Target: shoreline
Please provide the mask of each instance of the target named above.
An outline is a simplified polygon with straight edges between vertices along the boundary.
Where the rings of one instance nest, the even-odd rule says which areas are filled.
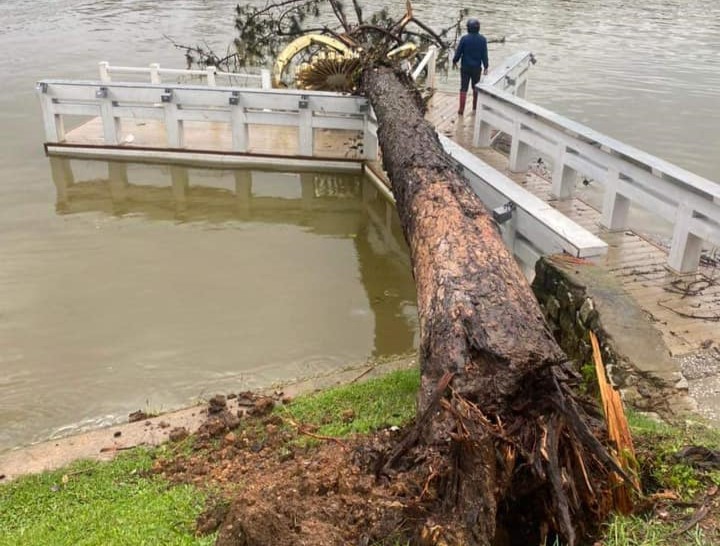
[[[120,452],[140,446],[156,446],[168,441],[172,431],[183,429],[192,435],[206,419],[208,403],[200,403],[195,405],[138,420],[78,433],[61,438],[9,449],[0,453],[0,484],[8,483],[18,477],[60,468],[76,460],[85,459],[105,461],[113,459]],[[416,354],[351,366],[328,374],[253,391],[257,394],[279,398],[292,398],[338,385],[355,383],[383,375],[391,371],[411,368],[417,365]],[[241,410],[237,397],[227,399],[228,410],[234,414]]]

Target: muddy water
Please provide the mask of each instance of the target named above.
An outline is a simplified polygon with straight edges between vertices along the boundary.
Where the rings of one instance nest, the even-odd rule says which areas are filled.
[[[0,449],[114,419],[138,407],[172,408],[230,381],[239,388],[282,377],[321,372],[345,362],[407,349],[414,343],[413,301],[409,276],[387,230],[357,194],[321,198],[325,181],[313,186],[318,205],[307,208],[309,181],[293,175],[253,174],[252,208],[238,199],[237,173],[194,169],[186,176],[167,167],[129,167],[127,189],[121,170],[101,163],[72,162],[74,186],[65,167],[55,165],[55,184],[41,146],[43,130],[33,84],[40,77],[94,78],[99,60],[118,64],[181,66],[181,56],[162,35],[190,44],[204,39],[220,49],[231,40],[233,0],[3,0],[0,4],[0,248]],[[714,0],[650,0],[640,3],[586,0],[491,0],[476,9],[488,37],[506,36],[507,44],[491,46],[491,63],[520,49],[532,49],[539,61],[531,73],[530,98],[621,139],[713,179],[720,179],[720,4]],[[426,19],[438,25],[466,2],[415,0],[416,10]],[[337,212],[337,202],[357,204],[358,210]],[[457,74],[450,74],[441,84],[455,89]],[[369,0],[366,4],[399,6],[403,4]]]
[[[14,243],[13,258],[0,272],[0,286],[9,294],[0,333],[2,376],[0,447],[114,421],[134,408],[169,409],[215,392],[268,386],[275,381],[318,375],[369,358],[405,352],[413,348],[416,325],[415,297],[408,258],[395,216],[386,217],[386,201],[358,175],[215,170],[52,159],[57,213],[62,226],[38,238],[19,237]]]

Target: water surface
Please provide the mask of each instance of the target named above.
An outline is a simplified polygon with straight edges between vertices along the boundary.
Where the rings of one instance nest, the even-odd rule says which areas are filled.
[[[412,284],[396,228],[384,226],[384,205],[365,202],[359,181],[339,183],[314,175],[252,173],[252,195],[243,190],[247,173],[193,169],[184,173],[167,167],[129,166],[126,185],[122,168],[99,162],[72,161],[73,181],[62,164],[50,166],[42,151],[42,125],[33,83],[40,78],[94,78],[101,59],[113,64],[183,66],[182,55],[163,35],[188,44],[206,41],[219,50],[231,41],[234,1],[220,0],[3,0],[0,9],[0,199],[0,449],[84,426],[114,420],[139,407],[165,410],[230,384],[239,388],[288,377],[322,372],[346,363],[412,348],[415,332]],[[649,0],[638,4],[619,0],[493,0],[482,3],[414,1],[419,16],[440,27],[464,4],[475,9],[487,37],[506,36],[506,44],[490,46],[491,64],[518,50],[532,50],[539,61],[530,74],[529,99],[714,180],[720,177],[720,4],[714,0]],[[456,72],[440,80],[447,89],[457,88]],[[366,2],[400,11],[402,2]]]

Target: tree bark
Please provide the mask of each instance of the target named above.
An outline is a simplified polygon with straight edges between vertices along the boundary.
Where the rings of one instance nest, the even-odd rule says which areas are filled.
[[[421,387],[417,426],[387,461],[387,472],[410,450],[426,449],[425,458],[432,462],[441,513],[418,525],[419,543],[431,544],[491,545],[501,530],[512,543],[538,543],[553,532],[570,544],[608,509],[606,486],[591,485],[594,478],[604,478],[614,464],[587,425],[600,426],[573,397],[567,385],[566,357],[553,338],[528,283],[500,237],[499,229],[482,203],[465,182],[456,164],[444,151],[432,126],[424,118],[422,101],[407,77],[386,66],[367,67],[362,76],[362,89],[371,102],[379,123],[378,135],[384,166],[390,179],[404,233],[410,247],[417,292],[420,332]]]

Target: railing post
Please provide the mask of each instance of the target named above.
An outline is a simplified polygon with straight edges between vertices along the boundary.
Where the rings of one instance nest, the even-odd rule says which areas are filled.
[[[512,139],[509,162],[509,171],[515,173],[528,171],[527,170],[532,157],[532,148],[526,143],[522,142],[521,137],[522,123],[516,120],[513,125],[513,132]]]
[[[473,146],[477,147],[486,148],[491,146],[492,128],[488,123],[483,121],[482,116],[484,108],[483,97],[482,91],[478,90],[478,104],[475,117],[475,121],[473,131]]]
[[[702,249],[702,239],[691,233],[690,229],[693,217],[693,209],[685,204],[680,204],[677,211],[668,261],[669,267],[677,272],[684,273],[692,272],[697,269],[701,255]]]
[[[232,126],[231,126],[233,151],[247,153],[249,144],[249,134],[246,114],[244,105],[242,103],[242,96],[237,92],[230,98]]]
[[[501,236],[507,248],[511,251],[513,251],[517,234],[516,221],[516,216],[514,213],[511,218],[504,223],[500,225]]]
[[[54,143],[63,141],[65,137],[64,125],[62,116],[55,113],[54,104],[52,99],[47,93],[48,88],[46,83],[40,82],[37,87],[39,94],[44,125],[46,142]]]
[[[363,142],[363,154],[365,159],[372,160],[377,160],[378,156],[378,149],[377,128],[376,124],[372,121],[371,112],[365,112],[364,117]]]
[[[207,68],[206,66],[206,71],[207,85],[211,87],[215,87],[216,85],[216,67],[214,66],[208,66]]]
[[[620,181],[620,172],[616,169],[608,168],[604,183],[604,191],[602,212],[600,224],[610,230],[622,230],[626,228],[630,204],[630,200],[618,192]]]
[[[101,97],[100,106],[100,111],[103,128],[104,143],[110,145],[118,145],[120,141],[121,122],[119,118],[114,115],[114,108],[112,99],[109,95],[109,91],[107,87],[100,87],[96,92],[96,96]]]
[[[561,145],[553,161],[553,169],[551,195],[558,199],[567,199],[572,197],[577,180],[577,172],[573,169],[565,165],[565,157],[567,153],[567,149],[565,145]]]
[[[164,105],[165,121],[165,125],[168,147],[173,148],[182,148],[184,145],[184,126],[183,121],[179,119],[177,106],[173,101],[172,89],[166,89],[161,98]]]
[[[527,86],[528,82],[527,78],[525,78],[517,85],[516,94],[517,97],[524,99],[526,98],[527,90]]]
[[[312,125],[312,121],[313,113],[311,108],[309,99],[307,95],[302,95],[299,104],[298,112],[299,116],[298,135],[298,149],[299,155],[308,156],[312,156],[314,149],[314,133]]]
[[[432,89],[436,89],[436,68],[438,52],[438,48],[435,46],[430,46],[430,50],[432,51],[431,57],[428,63],[428,74],[427,78],[426,87]]]
[[[150,80],[151,84],[161,84],[161,77],[159,71],[161,66],[157,63],[152,63],[149,65],[150,71]]]
[[[261,88],[264,89],[271,89],[272,87],[271,78],[271,74],[269,70],[267,69],[262,69],[261,72]]]
[[[105,61],[99,62],[99,71],[100,81],[104,83],[108,83],[112,80],[109,74],[109,63]]]

